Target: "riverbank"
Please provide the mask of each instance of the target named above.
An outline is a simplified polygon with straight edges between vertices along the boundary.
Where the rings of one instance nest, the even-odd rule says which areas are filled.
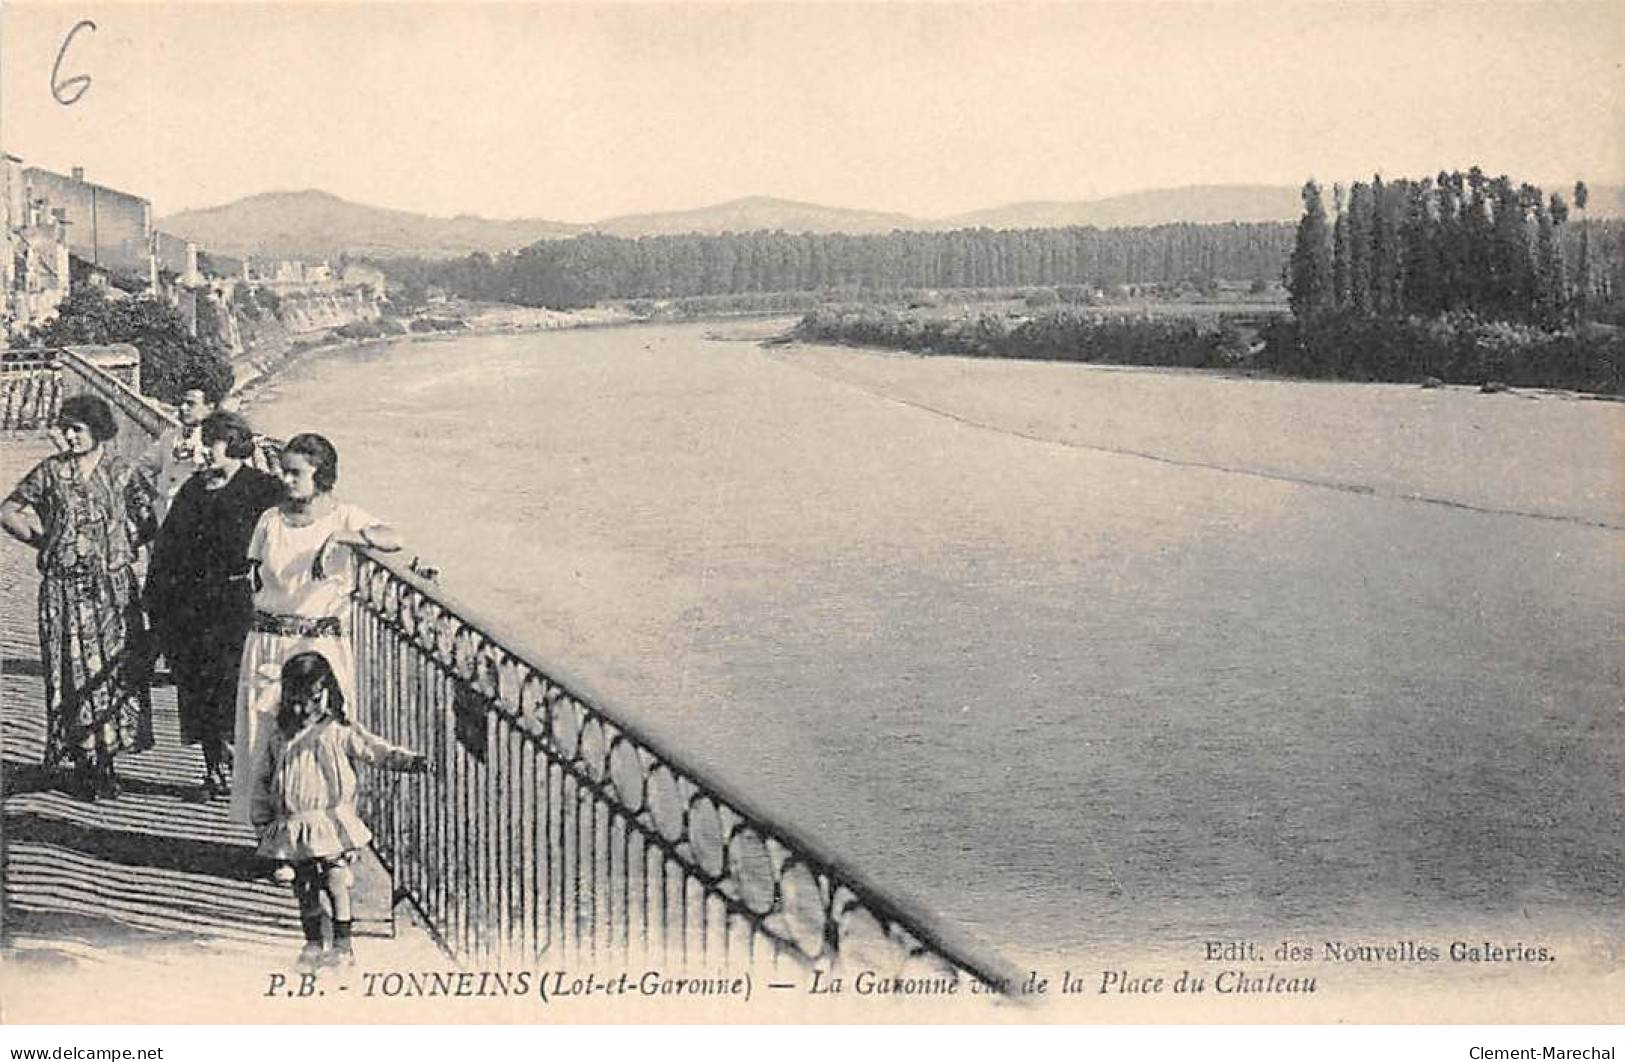
[[[251,354],[232,360],[237,376],[230,398],[237,405],[250,404],[285,368],[311,355],[360,350],[395,343],[443,342],[463,338],[530,334],[565,330],[618,328],[664,324],[707,323],[735,325],[727,334],[714,334],[713,339],[746,342],[766,342],[784,339],[798,317],[781,309],[720,310],[702,314],[686,314],[659,307],[645,313],[626,305],[615,304],[565,311],[501,304],[457,303],[441,306],[425,316],[461,321],[461,327],[399,333],[359,338],[343,337],[330,328],[319,341],[298,340],[282,354],[257,360]]]
[[[407,328],[400,333],[350,339],[328,329],[319,340],[297,340],[285,352],[270,358],[256,359],[251,352],[231,362],[236,375],[231,397],[239,405],[253,403],[259,392],[290,365],[311,355],[368,348],[393,343],[416,343],[476,336],[515,334],[638,323],[639,318],[619,307],[595,307],[571,312],[491,304],[452,304],[431,315],[439,319],[461,321],[461,327],[416,331]]]

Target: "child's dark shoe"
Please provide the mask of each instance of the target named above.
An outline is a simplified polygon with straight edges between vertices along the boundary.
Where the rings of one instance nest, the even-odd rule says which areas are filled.
[[[65,790],[75,799],[87,802],[95,802],[99,795],[95,770],[87,763],[75,764],[65,779]]]
[[[113,760],[109,757],[98,763],[96,769],[95,787],[97,797],[108,799],[118,799],[122,794],[122,786],[116,773]]]

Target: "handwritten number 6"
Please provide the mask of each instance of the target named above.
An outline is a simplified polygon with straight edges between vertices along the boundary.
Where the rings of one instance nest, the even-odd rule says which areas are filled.
[[[69,31],[60,48],[53,67],[51,81],[51,90],[55,99],[62,105],[72,105],[80,99],[91,85],[91,76],[82,74],[65,80],[60,80],[60,67],[69,47],[77,34],[82,30],[87,28],[94,32],[97,28],[93,21],[86,19],[79,22]]]

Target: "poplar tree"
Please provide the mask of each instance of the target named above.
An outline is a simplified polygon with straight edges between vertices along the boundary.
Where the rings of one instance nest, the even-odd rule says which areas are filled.
[[[1561,196],[1553,193],[1549,207],[1537,200],[1535,211],[1536,227],[1536,312],[1539,320],[1545,327],[1557,327],[1561,325],[1564,300],[1564,268],[1557,235],[1557,226],[1567,217],[1567,208]]]
[[[1576,270],[1575,315],[1577,322],[1588,319],[1591,288],[1588,217],[1586,211],[1589,195],[1588,189],[1584,181],[1577,181],[1573,190],[1575,208],[1581,212],[1580,227],[1581,231],[1579,256]]]
[[[1532,306],[1531,270],[1524,207],[1527,197],[1521,194],[1504,174],[1494,179],[1488,186],[1489,202],[1493,214],[1491,235],[1486,262],[1487,309],[1496,317],[1505,320],[1523,320],[1529,317]]]
[[[1333,227],[1333,292],[1332,301],[1339,310],[1346,310],[1349,306],[1349,256],[1347,215],[1345,209],[1345,196],[1343,184],[1334,184],[1334,204],[1336,215]]]
[[[1410,313],[1429,315],[1440,312],[1445,306],[1441,253],[1441,232],[1436,216],[1435,188],[1430,179],[1408,184],[1405,190],[1404,217],[1400,225],[1403,310]]]
[[[1355,182],[1350,190],[1347,215],[1349,255],[1349,309],[1359,315],[1368,315],[1373,311],[1372,288],[1373,212],[1370,187],[1363,182]]]
[[[1438,247],[1439,273],[1439,311],[1461,309],[1466,286],[1465,281],[1466,272],[1463,223],[1465,185],[1459,171],[1439,173],[1436,193],[1439,221],[1436,234]]]
[[[1302,188],[1305,213],[1298,226],[1288,268],[1287,284],[1292,312],[1302,322],[1322,315],[1330,309],[1332,301],[1329,235],[1320,186],[1311,179]]]
[[[1375,215],[1372,233],[1372,288],[1374,309],[1380,314],[1393,314],[1401,310],[1400,299],[1401,280],[1400,216],[1403,208],[1404,182],[1387,187],[1379,176],[1373,177],[1372,192]]]

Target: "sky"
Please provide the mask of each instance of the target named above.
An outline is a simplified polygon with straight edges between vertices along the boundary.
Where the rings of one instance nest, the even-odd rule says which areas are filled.
[[[158,216],[266,191],[317,188],[359,202],[441,216],[536,217],[578,222],[631,213],[696,207],[753,194],[934,217],[1021,201],[1085,199],[1148,188],[1227,183],[1291,184],[1427,174],[1472,165],[1557,189],[1581,176],[1595,185],[1625,181],[1625,3],[1253,3],[919,3],[321,4],[7,3],[0,7],[0,146],[29,163],[64,172],[82,164],[89,179],[149,197]],[[91,79],[76,103],[62,104],[52,94],[52,76]]]

